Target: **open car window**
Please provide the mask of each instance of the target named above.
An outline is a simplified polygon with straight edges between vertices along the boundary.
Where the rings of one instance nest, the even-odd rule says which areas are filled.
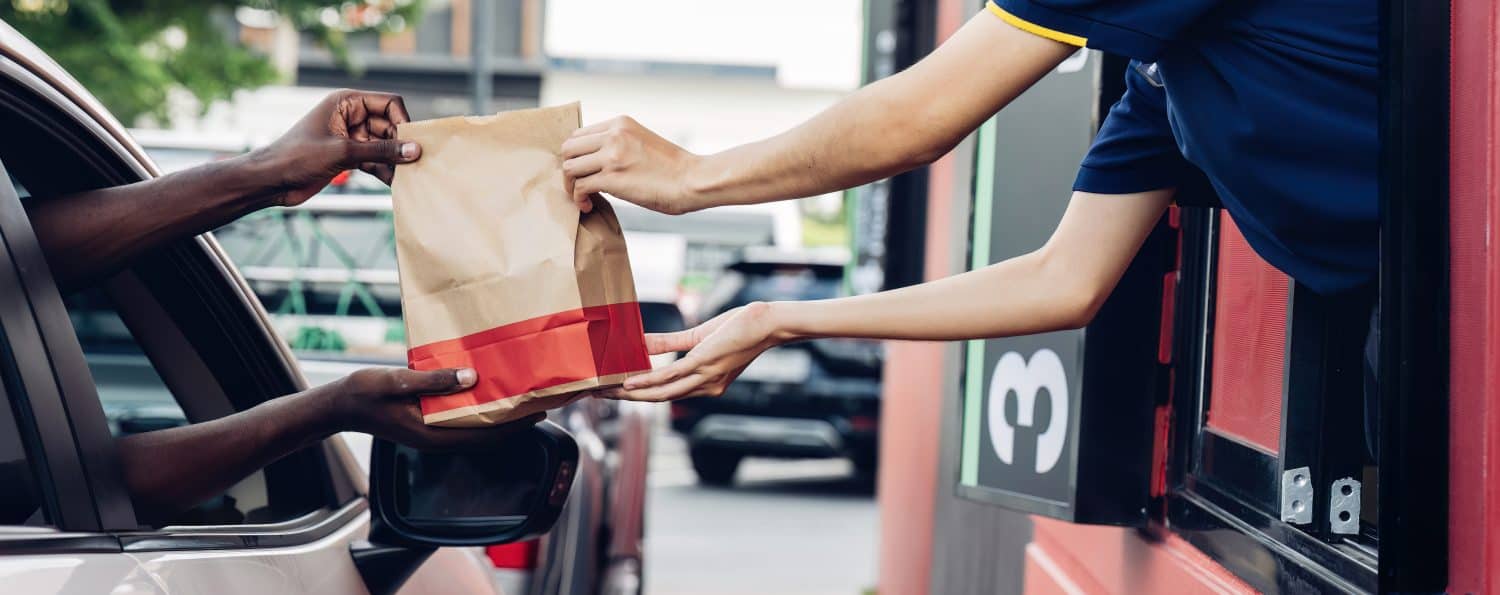
[[[169,388],[120,315],[111,299],[102,287],[91,287],[65,296],[65,302],[112,434],[115,438],[188,425],[190,421],[178,399],[190,399],[191,395],[178,396]],[[264,470],[258,470],[226,491],[171,519],[172,525],[264,523],[285,520],[292,515],[278,513],[271,504]]]
[[[130,269],[63,297],[62,306],[45,314],[47,325],[75,333],[82,354],[69,355],[67,341],[47,345],[69,378],[65,391],[78,398],[97,392],[104,424],[94,412],[70,409],[70,415],[91,421],[78,429],[92,441],[211,420],[297,389],[294,379],[269,335],[214,259],[195,239],[188,238],[141,257]],[[67,115],[24,92],[0,84],[0,127],[8,131],[0,153],[24,205],[135,179],[139,173],[121,164],[121,157]],[[352,488],[330,485],[329,464],[321,446],[301,450],[252,474],[231,489],[166,522],[171,526],[275,523],[353,498]],[[122,497],[124,488],[107,487],[93,495],[98,499]],[[81,382],[85,365],[93,388]],[[117,519],[105,525],[125,529]]]

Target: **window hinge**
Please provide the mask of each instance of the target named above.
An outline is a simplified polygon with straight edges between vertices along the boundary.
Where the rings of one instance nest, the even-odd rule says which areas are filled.
[[[1331,532],[1335,534],[1358,534],[1360,526],[1361,504],[1361,483],[1351,478],[1343,478],[1333,482],[1330,492],[1329,521]]]
[[[1312,523],[1312,507],[1314,491],[1309,467],[1301,467],[1284,471],[1281,483],[1281,520],[1286,523],[1302,525]]]

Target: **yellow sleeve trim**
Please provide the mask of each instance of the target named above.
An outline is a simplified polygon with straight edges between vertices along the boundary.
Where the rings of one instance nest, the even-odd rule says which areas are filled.
[[[1050,29],[1024,20],[1006,11],[991,0],[987,4],[987,9],[1007,23],[1017,28],[1044,38],[1079,47],[1084,47],[1088,44],[1086,38]]]

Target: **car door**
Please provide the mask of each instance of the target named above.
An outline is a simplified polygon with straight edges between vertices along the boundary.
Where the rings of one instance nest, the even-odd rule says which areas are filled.
[[[165,592],[284,593],[362,592],[364,588],[348,548],[368,530],[367,506],[341,446],[325,442],[291,455],[164,527],[141,527],[121,481],[114,448],[115,434],[212,419],[300,389],[301,378],[265,323],[264,316],[208,238],[189,238],[142,258],[138,265],[63,302],[53,283],[16,191],[0,201],[7,248],[23,273],[42,347],[24,353],[32,362],[20,367],[50,366],[67,429],[79,453],[76,477],[86,484],[84,504],[95,508],[89,529],[111,540]],[[53,87],[17,63],[0,58],[0,155],[28,195],[49,196],[138,180],[149,175],[143,163],[131,159],[120,139]],[[79,338],[98,348],[85,353]]]

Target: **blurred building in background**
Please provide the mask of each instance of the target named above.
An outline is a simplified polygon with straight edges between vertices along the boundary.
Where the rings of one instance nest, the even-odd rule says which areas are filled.
[[[345,63],[309,34],[300,34],[274,12],[238,7],[232,22],[242,42],[268,55],[289,84],[273,85],[237,94],[235,100],[203,108],[184,95],[172,110],[173,118],[165,127],[180,137],[210,136],[221,139],[238,136],[252,147],[269,141],[331,89],[350,87],[401,93],[413,118],[422,119],[475,113],[471,92],[476,63],[473,59],[473,0],[425,0],[422,17],[392,33],[358,32],[346,36],[347,55]],[[484,112],[537,107],[547,63],[541,53],[541,35],[545,0],[487,0],[494,25],[488,29],[489,59],[484,61],[492,93]],[[359,11],[330,11],[325,21],[356,21],[364,17]]]
[[[337,63],[329,52],[306,37],[301,39],[296,81],[302,86],[327,87],[367,87],[402,93],[414,118],[427,118],[470,113],[471,42],[473,7],[471,0],[428,0],[424,5],[426,14],[419,22],[397,33],[353,35],[349,41],[351,55],[360,70],[352,73]],[[490,78],[493,92],[489,111],[536,107],[543,76],[543,63],[539,49],[544,0],[481,0],[492,2]]]
[[[284,73],[299,86],[319,88],[362,87],[402,93],[413,116],[420,119],[471,113],[471,76],[473,72],[473,0],[427,0],[422,4],[423,17],[393,33],[360,32],[347,37],[349,68],[310,35],[289,33],[285,24],[266,13],[245,9],[236,11],[241,40],[271,55]],[[486,64],[493,91],[490,110],[503,110],[536,106],[545,64],[541,54],[541,32],[545,0],[483,0],[490,3],[490,58]],[[358,12],[329,15],[330,19],[360,19]]]

